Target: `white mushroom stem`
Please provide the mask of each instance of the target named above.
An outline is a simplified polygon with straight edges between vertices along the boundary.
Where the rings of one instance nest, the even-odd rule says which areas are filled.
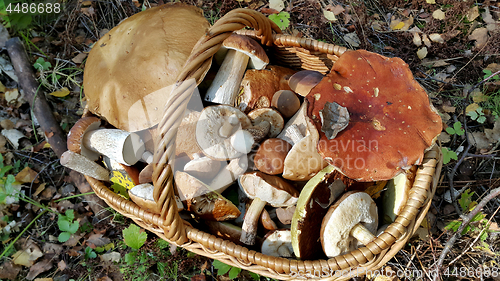
[[[254,146],[267,136],[269,132],[271,124],[267,121],[262,121],[260,123],[245,130],[239,130],[234,133],[231,137],[231,144],[236,151],[246,154],[250,152]]]
[[[248,168],[248,161],[246,157],[242,157],[240,158],[232,159],[227,166],[224,167],[212,180],[209,185],[215,192],[221,193],[224,191],[236,181],[240,175],[244,174]]]
[[[252,201],[250,206],[247,210],[245,215],[245,219],[242,226],[242,233],[240,241],[248,245],[252,245],[255,243],[255,239],[257,230],[258,223],[260,215],[267,203],[257,197]]]
[[[147,163],[150,164],[153,162],[154,155],[151,152],[146,150],[141,156],[141,159]]]
[[[234,114],[228,117],[228,118],[220,128],[219,131],[219,135],[224,138],[228,138],[231,135],[234,128],[235,127],[239,125],[239,120],[236,114]]]
[[[206,94],[205,100],[208,101],[221,104],[234,105],[240,86],[240,84],[247,66],[249,58],[246,54],[231,49],[228,50],[225,58],[216,76]]]
[[[69,168],[78,172],[84,175],[92,177],[99,180],[105,181],[109,181],[109,171],[96,163],[81,155],[68,150],[61,155],[60,162],[62,166]]]
[[[143,141],[140,139],[139,135],[118,129],[100,129],[95,131],[87,132],[83,137],[83,145],[88,149],[106,156],[122,164],[129,165],[133,165],[142,158],[145,149]]]
[[[372,241],[376,238],[369,230],[360,223],[358,223],[351,229],[350,234],[360,242],[364,245],[366,245]]]

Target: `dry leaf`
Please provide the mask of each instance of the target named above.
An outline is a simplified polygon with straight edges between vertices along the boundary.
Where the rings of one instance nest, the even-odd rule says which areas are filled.
[[[443,105],[442,108],[444,112],[453,113],[454,113],[456,109],[457,108],[453,106]]]
[[[429,37],[431,41],[442,44],[442,43],[446,43],[445,42],[441,35],[437,33],[432,33],[434,34],[430,34]]]
[[[420,48],[417,52],[417,56],[420,58],[418,59],[422,59],[426,57],[428,52],[427,49],[427,47],[422,47],[424,48]]]
[[[53,281],[53,278],[37,278],[33,281]]]
[[[101,260],[101,261],[106,262],[119,262],[121,258],[121,256],[119,252],[112,251],[114,252],[107,253],[99,256]]]
[[[334,13],[325,9],[323,9],[323,14],[327,20],[332,21],[337,21],[337,18],[336,18]]]
[[[477,103],[484,102],[488,100],[488,96],[483,94],[484,93],[477,91],[479,92],[474,91],[471,95],[474,102]]]
[[[394,30],[398,30],[402,29],[405,25],[405,23],[399,20],[398,19],[399,23],[398,21],[397,23],[393,25],[393,22],[391,22],[391,29]]]
[[[87,240],[87,244],[92,247],[90,244],[92,244],[96,246],[97,247],[101,247],[111,242],[109,238],[105,237],[104,238],[102,234],[92,234]]]
[[[470,9],[469,10],[466,16],[467,16],[468,21],[471,22],[475,20],[479,15],[479,11],[478,6],[475,6]]]
[[[59,255],[63,250],[63,246],[59,244],[49,243],[45,243],[43,247],[43,252],[46,254],[54,254]],[[57,237],[56,240],[57,242]]]
[[[95,14],[95,9],[93,7],[89,7],[87,8],[81,8],[81,12],[88,16],[89,17],[93,17]]]
[[[70,94],[70,92],[68,88],[67,87],[63,87],[63,88],[54,92],[50,93],[50,95],[57,97],[64,97]]]
[[[338,15],[344,12],[345,10],[341,5],[337,5],[332,9],[330,10],[335,14],[333,15]]]
[[[489,141],[495,143],[499,141],[500,141],[500,117],[495,123],[493,129],[486,129],[484,130],[485,134]]]
[[[105,277],[102,277],[96,280],[99,281],[114,281],[112,279],[107,276],[103,276]]]
[[[79,54],[75,56],[72,60],[74,63],[81,64],[87,56],[87,54],[85,53],[79,53]]]
[[[491,148],[492,143],[490,141],[487,137],[484,132],[476,131],[468,134],[468,140],[474,147],[475,145],[477,149],[487,149]]]
[[[15,280],[22,267],[18,265],[13,264],[13,262],[11,261],[6,261],[1,265],[0,266],[0,279],[2,279]]]
[[[430,41],[428,36],[426,35],[428,34],[423,34],[422,37],[423,43],[424,41],[425,46],[430,47],[431,47],[431,41]]]
[[[348,43],[353,47],[359,47],[360,43],[360,40],[356,33],[357,32],[352,32],[344,35],[344,40]]]
[[[57,265],[57,266],[60,271],[64,271],[65,270],[67,266],[65,262],[63,261],[65,260],[61,260]]]
[[[12,88],[14,89],[6,89],[5,92],[5,99],[8,103],[15,102],[17,101],[20,95],[18,89],[16,88]]]
[[[285,6],[283,0],[270,0],[269,3],[269,8],[276,10],[279,12],[283,10]]]
[[[487,23],[487,25],[486,27],[488,31],[493,31],[497,29],[500,24],[500,22],[495,21],[492,16],[489,10],[489,7],[485,7],[485,12],[482,14],[482,18],[485,23]]]
[[[6,89],[6,88],[0,80],[0,93],[4,93]]]
[[[30,270],[25,279],[32,280],[41,273],[42,273],[49,270],[53,267],[52,263],[50,259],[45,259],[37,263],[30,267]]]
[[[466,108],[466,114],[470,112],[475,111],[479,108],[481,107],[476,103],[471,103],[473,104],[469,104]]]
[[[441,132],[437,139],[442,143],[447,143],[451,141],[450,135],[445,132]]]
[[[27,267],[31,267],[37,259],[43,256],[43,254],[37,245],[31,240],[29,240],[24,250],[20,250],[14,254],[13,255],[13,261],[15,264],[22,265]]]
[[[429,4],[436,4],[435,0],[427,0],[425,1]]]
[[[486,43],[488,39],[488,30],[485,28],[478,28],[474,30],[470,36],[469,34],[468,40],[476,40],[475,44],[475,48],[482,48]]]
[[[33,182],[37,183],[39,182],[37,178],[38,173],[30,168],[31,167],[25,167],[24,169],[15,176],[16,181],[17,181],[20,183],[29,183]]]
[[[413,39],[413,43],[417,46],[420,47],[422,44],[422,40],[419,34],[419,33],[416,32],[412,34],[414,35]]]
[[[440,9],[436,10],[432,13],[433,18],[440,20],[444,20],[445,18],[445,12],[444,12]]]

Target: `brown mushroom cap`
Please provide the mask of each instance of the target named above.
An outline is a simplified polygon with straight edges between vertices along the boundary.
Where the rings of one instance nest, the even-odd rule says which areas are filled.
[[[318,151],[330,164],[339,168],[347,177],[360,181],[374,181],[391,179],[402,171],[421,163],[425,150],[432,145],[442,129],[441,118],[431,104],[425,91],[415,80],[407,64],[398,58],[389,58],[362,50],[357,51],[349,51],[342,55],[334,65],[331,72],[306,97],[309,103],[308,114],[315,124],[320,134]],[[348,109],[350,117],[349,125],[333,139],[328,139],[321,130],[322,124],[319,111],[324,109],[326,102],[335,102]]]
[[[254,163],[257,169],[263,172],[271,175],[275,175],[283,173],[285,159],[288,153],[293,146],[284,140],[276,138],[272,138],[264,141],[259,148],[256,153],[254,159]]]
[[[271,106],[275,108],[282,114],[284,118],[289,118],[293,116],[299,109],[301,104],[299,99],[293,91],[287,90],[280,90],[274,94],[271,102]]]
[[[311,89],[313,88],[323,79],[324,75],[317,71],[309,70],[304,70],[298,72],[291,76],[288,83],[291,89],[298,94],[302,96],[307,96]]]
[[[264,69],[269,62],[269,59],[264,49],[260,46],[258,42],[246,36],[235,34],[233,34],[223,41],[223,47],[241,52],[248,56],[250,58],[249,63],[249,67],[253,69]]]
[[[84,74],[84,85],[89,111],[104,118],[115,127],[128,131],[136,131],[151,127],[158,123],[163,114],[163,108],[170,94],[168,86],[173,85],[177,76],[197,41],[204,35],[209,23],[203,16],[202,9],[179,3],[162,5],[136,14],[126,19],[95,43],[88,57]],[[135,105],[138,110],[128,110]]]
[[[98,129],[101,124],[99,118],[91,116],[87,117],[84,117],[78,120],[70,130],[67,137],[67,144],[68,150],[82,155],[88,158],[93,161],[97,160],[99,154],[88,149],[84,147],[83,142],[83,137],[86,132]]]

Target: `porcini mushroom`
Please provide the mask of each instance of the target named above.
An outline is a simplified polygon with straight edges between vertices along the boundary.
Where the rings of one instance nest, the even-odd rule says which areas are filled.
[[[268,134],[268,138],[273,138],[277,136],[282,130],[284,126],[284,120],[279,112],[271,108],[259,108],[253,110],[247,114],[250,119],[254,125],[265,121],[270,124],[270,128]]]
[[[289,258],[293,257],[293,249],[291,243],[291,234],[290,230],[275,230],[268,233],[263,239],[261,250],[262,254],[271,256]]]
[[[377,230],[378,224],[378,218],[377,207],[375,203],[368,194],[361,192],[347,192],[331,206],[324,218],[321,227],[321,243],[325,254],[330,258],[355,250],[360,245],[366,245],[372,241]]]
[[[222,168],[219,172],[212,180],[209,185],[213,190],[219,193],[223,192],[232,184],[238,179],[240,175],[244,174],[248,168],[248,161],[246,156],[241,156],[243,157],[232,159],[226,166]]]
[[[178,157],[184,154],[191,159],[194,159],[194,155],[202,153],[202,151],[197,142],[195,137],[196,133],[196,127],[202,113],[197,111],[192,111],[185,115],[181,122],[177,131],[176,138],[176,143],[175,152],[177,157]]]
[[[208,22],[203,16],[203,11],[197,7],[179,3],[171,3],[145,10],[126,19],[96,42],[90,52],[86,63],[84,75],[84,90],[89,111],[105,119],[115,127],[126,131],[133,132],[149,128],[157,124],[163,116],[163,108],[171,93],[171,87],[176,81],[177,75],[182,69],[195,44],[205,33],[209,26]]]
[[[71,152],[73,151],[68,150],[61,155],[60,160],[61,165],[68,168],[72,169],[84,175],[86,175],[102,181],[109,181],[109,171],[95,162],[77,153]]]
[[[414,181],[416,170],[416,165],[410,169],[388,181],[386,187],[382,200],[383,204],[383,217],[384,223],[392,223],[401,212],[405,205],[408,199],[409,193]]]
[[[287,79],[297,71],[279,66],[268,66],[267,69],[257,70],[247,70],[241,84],[242,91],[238,97],[235,105],[243,112],[247,113],[256,108],[270,107],[273,96],[278,90],[290,90]]]
[[[258,222],[260,215],[264,207],[268,204],[274,207],[283,207],[290,206],[296,203],[299,195],[299,192],[291,185],[280,177],[269,175],[257,171],[243,174],[238,181],[240,187],[249,198],[254,199],[246,212],[242,228],[243,232],[240,241],[248,245],[254,245]]]
[[[194,159],[185,164],[183,171],[188,173],[204,182],[212,179],[219,171],[221,167],[221,162],[209,158],[205,156],[203,158],[200,154],[195,154]]]
[[[97,117],[83,117],[75,123],[68,134],[68,149],[74,152],[79,153],[93,161],[97,159],[100,155],[104,155],[122,164],[131,166],[141,159],[145,151],[144,144],[140,138],[139,135],[118,129],[99,129],[100,121]]]
[[[306,96],[309,106],[307,112],[321,135],[317,146],[319,152],[330,164],[335,166],[346,176],[358,181],[375,181],[391,179],[403,171],[422,162],[424,153],[435,141],[442,129],[441,118],[430,102],[425,90],[415,81],[409,67],[400,58],[389,58],[362,50],[345,52],[334,65],[331,72]],[[350,117],[349,125],[334,138],[329,139],[321,129],[323,125],[319,112],[329,103],[335,102],[348,109]]]
[[[221,66],[218,72],[206,94],[205,100],[210,102],[234,106],[239,90],[241,81],[248,65],[253,68],[258,69],[263,69],[269,63],[269,59],[266,54],[264,49],[254,40],[246,36],[233,34],[223,41],[223,47],[228,50]]]
[[[278,228],[276,224],[272,219],[270,216],[269,212],[264,208],[261,213],[260,218],[262,225],[266,230],[277,230]]]
[[[305,97],[310,91],[313,88],[323,79],[324,75],[317,71],[309,70],[304,70],[296,73],[290,77],[288,82],[291,89],[298,94]]]
[[[191,212],[201,219],[221,221],[233,219],[237,218],[240,214],[240,212],[236,206],[224,197],[196,178],[184,172],[177,171],[174,176],[178,194],[181,200],[185,205],[187,210]]]
[[[321,253],[317,249],[321,248],[321,243],[319,239],[321,231],[321,223],[323,218],[328,211],[332,203],[344,192],[345,184],[335,174],[335,170],[333,166],[327,166],[308,181],[301,191],[292,219],[291,227],[292,233],[292,245],[296,256],[303,260],[317,259],[321,257]]]
[[[254,163],[256,168],[261,171],[267,174],[274,175],[283,173],[285,159],[288,153],[292,147],[292,145],[285,141],[281,139],[275,138],[271,138],[264,141],[259,148],[256,153],[254,159]]]
[[[280,90],[275,93],[271,101],[271,106],[275,108],[282,114],[284,118],[289,118],[293,116],[297,112],[300,107],[300,101],[294,92],[287,90]]]
[[[131,200],[141,207],[148,211],[159,214],[161,213],[161,208],[155,201],[153,197],[153,192],[154,186],[148,183],[137,185],[129,190],[129,195]]]
[[[237,109],[233,107],[224,105],[206,107],[202,112],[196,125],[196,139],[200,147],[205,155],[215,160],[223,161],[240,157],[243,153],[236,150],[231,144],[231,136],[239,129],[245,129],[253,125],[247,116]]]

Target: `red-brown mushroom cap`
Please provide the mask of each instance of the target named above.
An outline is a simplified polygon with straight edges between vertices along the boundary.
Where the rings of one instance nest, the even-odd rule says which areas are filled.
[[[67,144],[68,150],[82,155],[94,161],[100,156],[96,153],[90,150],[85,148],[82,143],[83,141],[83,137],[85,133],[89,131],[98,129],[101,123],[98,117],[89,116],[88,117],[84,117],[78,120],[75,124],[70,130],[67,137]]]
[[[334,65],[330,73],[306,97],[309,103],[308,115],[314,122],[320,134],[320,140],[318,144],[318,151],[329,163],[339,168],[347,177],[360,181],[374,181],[391,179],[403,170],[409,169],[412,165],[421,163],[425,150],[431,146],[442,129],[441,118],[431,104],[425,91],[414,79],[408,65],[398,58],[389,58],[363,50],[345,52]],[[350,118],[348,126],[333,139],[328,139],[322,131],[320,112],[327,102],[335,102],[347,108]]]

